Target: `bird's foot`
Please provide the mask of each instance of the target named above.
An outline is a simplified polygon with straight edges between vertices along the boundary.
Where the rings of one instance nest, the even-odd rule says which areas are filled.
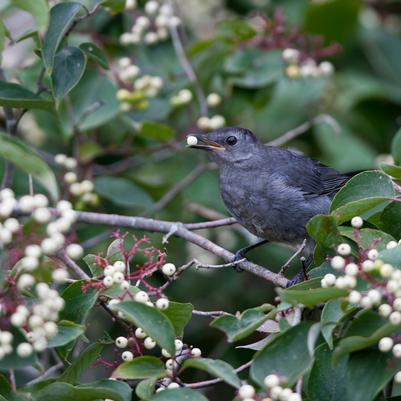
[[[240,266],[239,268],[239,262],[244,259],[246,259],[244,249],[241,249],[236,252],[235,251],[234,257],[232,261],[233,267],[237,272],[243,272],[243,270]]]

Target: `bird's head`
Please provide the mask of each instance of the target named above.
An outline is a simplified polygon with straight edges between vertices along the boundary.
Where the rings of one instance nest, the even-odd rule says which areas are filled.
[[[212,159],[219,164],[224,162],[229,163],[238,163],[250,159],[254,153],[256,145],[259,144],[258,140],[250,130],[238,127],[225,127],[206,134],[192,134],[187,136],[187,147],[209,151]]]

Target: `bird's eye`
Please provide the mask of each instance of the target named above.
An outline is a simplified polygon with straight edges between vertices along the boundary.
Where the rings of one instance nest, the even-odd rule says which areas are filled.
[[[234,136],[230,136],[226,138],[226,143],[231,146],[235,145],[237,142],[237,138]]]

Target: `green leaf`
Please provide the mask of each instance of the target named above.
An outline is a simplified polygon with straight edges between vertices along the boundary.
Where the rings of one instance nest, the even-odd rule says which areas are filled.
[[[332,212],[348,203],[364,199],[377,197],[384,198],[390,198],[394,197],[394,190],[390,177],[379,171],[367,171],[356,175],[347,182],[336,195],[333,200],[329,211]]]
[[[331,213],[337,220],[339,224],[340,224],[351,219],[355,216],[361,216],[364,220],[368,220],[368,219],[381,211],[390,203],[392,198],[378,197],[372,197],[352,202],[340,207]]]
[[[149,195],[144,190],[128,179],[119,177],[111,177],[103,176],[94,180],[96,192],[101,196],[113,202],[114,204],[125,207],[135,207],[141,209],[150,207],[153,201]]]
[[[391,150],[393,158],[394,158],[395,164],[400,165],[401,165],[401,129],[399,129],[395,135],[392,141]]]
[[[394,238],[399,239],[401,238],[401,203],[397,202],[393,202],[386,207],[383,211],[380,216],[379,227],[384,231],[392,235]]]
[[[242,20],[226,20],[218,24],[218,31],[220,35],[226,36],[233,39],[244,40],[249,40],[253,38],[256,34],[255,29],[251,25],[251,24],[246,21]]]
[[[226,334],[228,342],[233,342],[238,341],[248,336],[252,333],[266,321],[269,317],[269,315],[264,313],[256,308],[246,310],[238,316],[228,315],[223,315],[216,318],[211,322],[210,326],[220,330]]]
[[[206,397],[203,396],[200,392],[193,390],[189,388],[178,388],[176,389],[168,389],[160,392],[154,395],[149,401],[208,401]]]
[[[86,56],[78,47],[68,47],[61,49],[55,56],[52,77],[52,83],[54,96],[57,102],[58,102],[68,94],[78,83],[82,77],[86,66]]]
[[[176,133],[174,129],[167,125],[150,121],[141,122],[138,134],[144,138],[151,139],[159,141],[169,141],[175,137]]]
[[[43,158],[38,155],[22,141],[17,138],[11,136],[0,132],[0,156],[10,162],[23,171],[33,176],[33,178],[45,188],[54,200],[58,199],[58,188],[56,179],[53,172],[43,160]]]
[[[237,374],[232,366],[225,362],[221,360],[212,359],[208,358],[190,358],[186,359],[182,365],[181,370],[184,370],[191,367],[197,369],[202,370],[207,372],[213,376],[221,379],[233,387],[238,388],[241,384]]]
[[[126,0],[103,0],[102,3],[102,4],[104,7],[108,7],[113,13],[116,13],[121,12],[125,10]]]
[[[61,320],[58,324],[58,334],[48,342],[48,347],[52,348],[62,346],[67,344],[74,340],[84,333],[85,327],[76,323],[64,320]]]
[[[144,330],[146,334],[150,337],[162,348],[166,349],[171,355],[175,355],[175,346],[174,342],[175,338],[175,331],[173,326],[169,319],[160,311],[147,305],[135,302],[126,301],[112,306],[111,309],[123,312],[125,318]]]
[[[165,376],[166,372],[165,367],[162,361],[158,358],[154,356],[142,356],[134,358],[132,361],[125,362],[119,365],[113,372],[112,377],[127,380],[139,379],[156,378],[160,378]]]
[[[391,235],[379,230],[368,228],[362,228],[356,233],[355,229],[351,227],[340,227],[339,229],[341,234],[345,237],[349,238],[355,242],[359,242],[364,250],[366,249],[374,243],[376,244],[375,248],[380,251],[385,249],[388,242],[395,239]]]
[[[264,387],[264,379],[267,375],[275,373],[287,377],[289,385],[293,385],[308,369],[312,362],[312,356],[308,348],[308,338],[309,330],[314,323],[305,321],[298,325],[287,330],[283,333],[276,336],[261,350],[256,353],[250,372],[251,378],[260,385]],[[291,356],[291,362],[285,357],[285,355]]]
[[[397,371],[400,370],[401,365],[399,360],[395,359],[390,366],[388,356],[384,353],[374,350],[366,350],[350,355],[347,366],[347,387],[348,401],[373,401],[377,395],[392,378]]]
[[[308,3],[307,14],[306,12],[304,29],[308,32],[320,35],[329,43],[335,41],[339,41],[344,42],[348,41],[357,25],[359,12],[361,4],[360,0],[331,0],[329,1]],[[341,25],[337,24],[336,21],[341,21]]]
[[[118,115],[119,111],[119,104],[116,98],[116,85],[106,75],[102,75],[95,71],[87,70],[78,84],[70,93],[71,107],[70,111],[63,103],[60,108],[60,112],[65,136],[71,137],[74,132],[74,124],[78,125],[79,131],[85,131],[95,128],[107,123]],[[73,125],[71,120],[71,109],[74,117]]]
[[[97,255],[92,254],[88,254],[83,257],[83,259],[86,264],[91,272],[92,276],[97,276],[103,274],[104,269],[96,263],[98,258],[97,259]]]
[[[253,89],[266,86],[278,80],[282,75],[282,63],[281,52],[275,51],[264,52],[258,49],[252,48],[247,48],[239,50],[227,59],[225,63],[225,71],[236,76],[231,78],[230,82],[239,87]]]
[[[184,328],[188,324],[192,317],[193,305],[190,303],[184,303],[170,302],[168,309],[161,311],[170,321],[174,327],[176,334],[176,336],[181,337],[183,336]]]
[[[132,401],[132,389],[127,383],[120,381],[109,379],[102,379],[94,382],[82,384],[79,388],[90,387],[95,387],[95,388],[99,387],[108,389],[120,395],[122,401]]]
[[[24,10],[31,14],[35,20],[38,27],[40,31],[44,31],[47,26],[49,18],[49,10],[48,5],[46,0],[37,0],[33,1],[19,0],[13,0],[14,5],[19,8]]]
[[[397,179],[401,179],[401,167],[399,166],[382,163],[380,166],[383,171],[387,174]]]
[[[276,289],[280,297],[282,302],[288,303],[292,305],[302,304],[307,307],[311,307],[328,301],[334,299],[346,296],[349,290],[336,288],[323,288],[301,289],[295,289],[295,286],[287,289]],[[320,282],[320,278],[314,279]]]
[[[380,252],[378,258],[384,262],[385,263],[389,263],[396,267],[401,268],[401,246],[399,245],[395,247],[390,249],[386,249]]]
[[[72,284],[65,289],[62,296],[65,301],[65,305],[64,309],[60,312],[60,319],[69,320],[79,324],[82,324],[86,319],[92,308],[95,304],[98,294],[93,288],[89,288],[85,291],[83,291],[82,286],[88,283],[84,280],[80,280]]]
[[[337,226],[337,220],[333,216],[321,215],[316,215],[308,222],[306,227],[308,232],[313,239],[318,243],[325,247],[330,247],[338,244],[342,242],[342,239]]]
[[[307,386],[308,386],[308,399],[311,401],[335,401],[339,400],[344,401],[348,400],[346,390],[347,359],[345,359],[335,366],[332,365],[332,354],[326,344],[322,344],[315,350],[314,357],[314,362],[311,369]],[[359,386],[353,390],[358,392]]]
[[[344,312],[342,308],[342,304],[341,300],[335,299],[326,303],[323,309],[321,317],[321,330],[322,334],[326,341],[330,349],[333,349],[333,332],[339,321],[344,315]]]
[[[38,95],[19,85],[14,83],[5,82],[0,80],[0,106],[15,108],[40,109],[49,111],[53,111],[53,102],[49,100],[44,99]]]
[[[389,323],[384,323],[381,319],[378,320],[379,326],[372,322],[372,316],[374,313],[369,311],[361,315],[358,319],[362,319],[362,323],[355,319],[348,330],[347,337],[340,340],[335,349],[333,355],[333,362],[336,363],[344,356],[352,352],[358,351],[369,347],[375,344],[383,337],[387,336],[400,329],[400,325],[393,325]],[[371,322],[375,325],[372,327],[368,326]],[[357,333],[359,334],[360,330],[363,330],[360,335],[354,335]],[[348,334],[356,333],[352,335]],[[365,334],[369,333],[369,335]]]
[[[149,399],[153,396],[154,392],[155,385],[158,379],[156,378],[149,378],[138,383],[135,389],[136,395],[142,400],[147,400]]]
[[[94,60],[101,66],[105,69],[109,69],[109,66],[108,61],[103,51],[93,43],[91,42],[86,42],[81,44],[80,44],[79,48],[86,53],[88,57],[92,58]]]
[[[103,348],[103,344],[99,343],[92,344],[83,351],[63,373],[58,380],[68,383],[74,384],[78,382],[81,376],[96,360],[101,352]]]
[[[36,396],[35,401],[52,401],[56,400],[69,401],[93,401],[101,399],[110,399],[114,401],[128,401],[120,393],[105,386],[98,386],[94,387],[84,386],[72,386],[71,384],[55,382],[51,384],[40,391]]]
[[[76,2],[70,2],[66,3],[60,3],[55,5],[50,11],[50,20],[48,29],[43,40],[42,55],[43,53],[43,60],[49,74],[52,73],[55,55],[60,43],[75,17],[81,9],[82,5]]]

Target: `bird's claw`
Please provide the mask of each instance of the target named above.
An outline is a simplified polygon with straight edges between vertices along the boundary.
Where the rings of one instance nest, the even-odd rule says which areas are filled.
[[[233,265],[233,268],[238,272],[243,272],[244,270],[240,267],[238,262],[245,258],[246,258],[245,253],[241,249],[236,252],[235,251],[234,257],[232,261]]]

